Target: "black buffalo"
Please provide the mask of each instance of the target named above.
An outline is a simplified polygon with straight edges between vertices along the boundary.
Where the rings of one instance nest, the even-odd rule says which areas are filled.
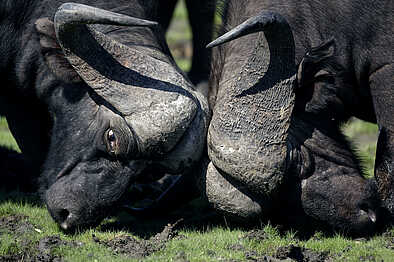
[[[198,163],[204,151],[208,108],[205,97],[195,90],[194,86],[176,65],[170,54],[160,27],[150,20],[157,20],[158,1],[151,0],[81,1],[70,3],[63,1],[35,0],[5,0],[0,2],[0,33],[1,115],[6,117],[11,131],[23,153],[23,160],[11,155],[13,164],[25,160],[31,175],[40,173],[40,187],[49,211],[54,219],[64,230],[95,225],[119,205],[125,192],[134,181],[159,178],[164,174],[188,175]],[[2,159],[10,156],[10,152],[4,149]]]
[[[394,92],[392,88],[394,69],[394,38],[393,1],[320,1],[256,0],[242,1],[230,0],[225,3],[223,21],[226,28],[234,28],[210,44],[209,47],[220,45],[213,64],[211,99],[213,113],[208,132],[208,153],[211,161],[202,186],[203,192],[214,207],[239,219],[250,219],[258,217],[268,217],[284,208],[287,212],[298,205],[306,214],[339,230],[354,234],[365,234],[373,232],[381,200],[384,207],[394,215]],[[376,184],[363,178],[360,163],[340,129],[340,125],[352,116],[377,123],[379,130],[375,171]]]

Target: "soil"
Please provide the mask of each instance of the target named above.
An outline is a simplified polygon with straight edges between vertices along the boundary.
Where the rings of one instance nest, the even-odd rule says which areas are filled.
[[[252,230],[248,232],[243,236],[246,238],[250,240],[262,241],[268,238],[267,234],[263,231],[265,230]]]
[[[83,243],[74,241],[66,241],[55,235],[43,237],[37,241],[27,240],[26,235],[39,233],[40,229],[29,222],[27,216],[14,214],[0,217],[0,238],[2,234],[9,234],[15,240],[15,248],[12,247],[7,255],[0,256],[0,262],[5,261],[40,261],[44,262],[61,261],[65,260],[55,251],[58,247],[63,246],[78,247],[83,246]],[[242,239],[248,239],[254,241],[261,242],[265,241],[269,236],[262,230],[253,229],[247,232],[239,237],[239,242],[228,246],[228,250],[241,252],[244,258],[240,260],[228,260],[221,258],[213,251],[209,250],[205,251],[208,256],[214,259],[227,262],[250,261],[255,261],[259,262],[266,261],[276,262],[281,261],[295,262],[331,261],[344,259],[351,246],[345,247],[342,254],[330,254],[327,252],[319,252],[299,246],[297,244],[279,247],[274,251],[272,256],[252,250],[242,245]],[[92,240],[115,253],[131,258],[141,259],[165,248],[168,242],[176,238],[185,238],[185,236],[179,235],[177,229],[178,225],[185,226],[186,221],[179,221],[162,226],[159,233],[148,235],[144,238],[135,238],[132,233],[119,235],[111,239],[100,239],[93,235]],[[384,238],[385,248],[394,249],[394,232],[389,230],[382,234]],[[179,252],[173,259],[173,261],[180,262],[185,262],[189,261],[185,252]],[[359,261],[376,261],[375,257],[371,255],[359,256]],[[367,239],[355,239],[355,241],[367,241]]]
[[[276,262],[280,261],[297,262],[318,262],[331,261],[331,259],[328,255],[328,253],[318,252],[298,246],[290,245],[278,248],[273,256],[262,255],[254,251],[248,250],[244,252],[245,258],[248,261],[255,261],[259,262],[268,261]]]
[[[319,252],[315,251],[302,247],[294,245],[285,246],[279,247],[276,251],[273,256],[260,255],[254,251],[245,250],[245,258],[249,261],[270,261],[274,262],[281,261],[312,262],[332,261],[332,257],[330,257],[328,252]],[[261,242],[268,238],[267,234],[262,230],[251,230],[242,237],[251,240],[255,240]],[[232,248],[236,248],[238,250],[244,250],[241,244],[236,246],[232,246]]]
[[[281,247],[277,249],[275,256],[276,258],[281,259],[285,259],[289,258],[295,261],[300,262],[307,261],[312,262],[327,261],[329,260],[329,256],[328,252],[318,252],[298,246],[291,245],[289,246]]]
[[[24,235],[39,230],[27,220],[28,216],[16,215],[6,216],[0,217],[0,235],[6,233],[10,234],[13,236],[15,244],[12,252],[8,255],[0,256],[0,262],[7,261],[7,262],[20,261],[24,261],[31,262],[35,261],[44,262],[56,262],[63,261],[63,258],[53,254],[54,248],[65,245],[76,247],[84,245],[79,242],[70,242],[62,240],[59,236],[48,236],[41,238],[37,243],[27,239]]]
[[[0,217],[0,234],[8,233],[14,237],[15,244],[15,248],[9,255],[0,256],[0,262],[5,261],[13,262],[14,261],[30,261],[53,262],[64,261],[62,257],[54,254],[54,250],[60,246],[64,246],[79,247],[84,245],[80,242],[62,240],[58,235],[42,237],[38,242],[32,242],[21,235],[31,233],[37,230],[32,224],[27,221],[28,217],[19,215],[10,215],[8,216]],[[173,224],[169,224],[160,232],[148,239],[137,239],[130,235],[124,235],[118,236],[110,240],[101,240],[93,235],[93,241],[105,246],[117,254],[121,254],[131,258],[142,258],[150,255],[155,252],[165,248],[167,242],[178,236],[178,232],[174,229],[180,221]]]
[[[164,249],[168,241],[178,236],[178,232],[174,229],[179,222],[165,226],[162,232],[158,233],[147,240],[143,239],[138,239],[130,235],[124,235],[118,236],[110,240],[99,240],[96,236],[92,236],[94,241],[105,246],[117,254],[121,254],[126,256],[130,258],[142,258],[148,256],[157,251]]]
[[[16,215],[11,215],[9,216],[0,217],[0,234],[3,232],[11,232],[14,234],[19,235],[27,233],[33,230],[34,230],[34,226],[27,221],[28,216]]]

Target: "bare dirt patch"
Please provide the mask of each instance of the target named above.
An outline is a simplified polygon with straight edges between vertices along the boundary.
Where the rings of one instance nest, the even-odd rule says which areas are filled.
[[[244,237],[250,240],[262,241],[267,239],[269,237],[266,232],[263,231],[265,230],[252,230],[246,233],[245,233]]]
[[[328,253],[322,252],[318,252],[298,246],[290,245],[278,248],[274,256],[261,255],[255,251],[245,251],[245,259],[248,261],[267,262],[271,261],[272,262],[280,262],[278,261],[285,262],[283,261],[292,262],[327,262],[332,260],[328,255]]]
[[[76,242],[71,242],[63,240],[58,236],[48,236],[41,238],[38,242],[33,242],[26,239],[22,241],[19,239],[15,239],[15,242],[18,243],[18,251],[8,255],[0,256],[0,262],[5,261],[11,262],[16,261],[24,261],[31,262],[35,261],[42,262],[57,262],[64,261],[63,258],[53,253],[57,247],[64,246],[68,246],[77,247],[82,246],[82,243]]]
[[[126,256],[130,258],[142,258],[148,256],[157,251],[164,249],[168,241],[178,236],[178,232],[174,229],[180,221],[173,224],[169,224],[159,233],[146,240],[144,239],[137,239],[132,236],[128,235],[121,235],[109,240],[101,240],[94,236],[93,237],[94,241],[105,246],[111,250],[116,254],[121,254]]]
[[[254,251],[248,250],[245,251],[245,258],[250,261],[286,261],[309,262],[315,262],[330,261],[334,260],[330,256],[328,252],[318,252],[313,250],[298,246],[294,245],[285,246],[279,247],[276,251],[273,256],[261,255]],[[251,240],[255,240],[260,242],[268,239],[267,233],[262,230],[251,230],[244,235],[244,238]],[[243,248],[240,244],[238,250],[243,250]]]
[[[328,252],[318,252],[298,246],[290,245],[291,246],[280,247],[276,252],[275,257],[279,259],[287,259],[289,258],[298,262],[317,262],[326,261],[330,260]]]
[[[0,262],[7,261],[7,262],[20,261],[56,262],[63,261],[63,258],[53,253],[55,249],[60,246],[67,246],[78,247],[84,245],[79,242],[71,242],[63,240],[58,236],[48,236],[41,238],[38,242],[29,240],[26,236],[26,234],[33,233],[38,229],[28,221],[28,217],[19,214],[13,215],[0,217],[0,234],[9,234],[13,237],[12,251],[14,251],[0,257]]]
[[[29,217],[21,215],[17,214],[18,215],[12,215],[0,217],[0,234],[6,232],[8,232],[17,235],[25,234],[34,230],[34,226],[26,220]]]

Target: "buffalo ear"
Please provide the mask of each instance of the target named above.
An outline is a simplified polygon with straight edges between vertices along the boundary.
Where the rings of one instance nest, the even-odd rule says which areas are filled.
[[[65,57],[63,52],[59,44],[58,44],[55,32],[54,23],[47,18],[41,18],[35,21],[35,28],[39,34],[39,38],[40,42],[41,52],[47,65],[51,71],[58,79],[67,83],[77,83],[83,81]]]
[[[298,88],[303,88],[316,80],[316,78],[324,76],[331,76],[337,73],[336,68],[334,61],[335,46],[335,42],[334,38],[330,38],[329,40],[316,47],[312,48],[311,50],[306,53],[298,67],[297,76],[297,80]]]

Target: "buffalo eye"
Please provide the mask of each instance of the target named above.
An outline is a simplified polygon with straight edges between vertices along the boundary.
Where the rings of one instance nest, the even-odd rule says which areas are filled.
[[[106,141],[107,139],[107,145],[109,153],[114,154],[116,153],[117,141],[117,137],[115,133],[112,129],[109,129],[107,132]]]

